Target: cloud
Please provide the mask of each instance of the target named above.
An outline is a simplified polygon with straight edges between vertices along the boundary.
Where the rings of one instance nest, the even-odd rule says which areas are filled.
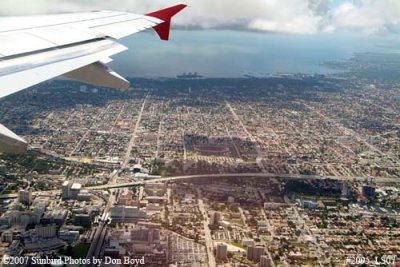
[[[319,27],[319,23],[322,19],[321,14],[325,12],[323,7],[328,5],[328,0],[254,0],[248,1],[216,0],[188,0],[183,2],[188,4],[190,8],[176,18],[175,25],[182,27],[208,29],[229,29],[244,30],[265,31],[307,34],[317,32]],[[176,4],[176,0],[171,0],[159,1],[129,0],[56,0],[3,0],[0,9],[0,14],[4,15],[25,14],[51,13],[75,11],[86,11],[96,9],[130,10],[134,12],[141,13],[161,8],[161,7]]]
[[[344,30],[347,31],[359,31],[368,34],[386,33],[394,30],[400,26],[400,1],[396,0],[364,0],[357,4],[346,2],[338,6],[330,13],[329,22],[324,29],[324,31],[328,32]]]
[[[352,31],[359,31],[370,34],[392,31],[399,26],[400,10],[400,0],[359,0],[357,4],[350,0],[345,1],[334,8],[330,9],[331,0],[257,0],[243,1],[221,0],[182,0],[191,7],[175,18],[175,25],[181,28],[212,29],[224,29],[305,34],[313,34],[321,32]],[[150,1],[144,0],[21,0],[3,0],[0,9],[0,15],[9,15],[34,14],[97,10],[106,9],[128,11],[139,13],[144,13],[149,11],[176,4],[177,0]]]
[[[259,30],[260,31],[277,32],[281,32],[299,34],[314,34],[318,32],[319,28],[319,23],[322,18],[308,15],[297,15],[289,20],[279,20],[279,21],[267,19],[256,19],[252,21],[249,25],[249,29]]]

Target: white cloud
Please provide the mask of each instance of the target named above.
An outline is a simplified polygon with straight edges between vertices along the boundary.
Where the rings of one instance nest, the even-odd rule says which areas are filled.
[[[313,16],[306,15],[298,15],[287,21],[276,21],[264,19],[256,19],[252,21],[249,25],[249,29],[272,32],[281,32],[299,34],[314,34],[318,32],[319,28],[319,23],[322,18]]]
[[[231,28],[230,29],[303,34],[312,34],[320,32],[351,31],[359,31],[370,34],[388,31],[399,25],[400,11],[400,0],[360,0],[357,6],[350,0],[332,10],[328,10],[330,0],[255,0],[243,1],[221,0],[181,0],[191,7],[175,18],[175,24],[181,27],[211,29]],[[0,9],[0,15],[32,14],[95,10],[104,9],[130,11],[138,13],[144,13],[177,3],[177,0],[150,1],[146,0],[3,0]]]
[[[229,28],[243,30],[249,30],[283,32],[305,34],[313,33],[317,32],[319,22],[322,18],[318,15],[314,15],[313,11],[320,12],[321,3],[326,3],[330,0],[255,0],[248,1],[216,0],[188,0],[183,2],[188,4],[190,8],[178,16],[175,21],[176,25],[184,27],[192,27],[208,29],[211,28]],[[165,6],[176,4],[176,0],[155,1],[135,0],[69,0],[2,0],[2,4],[0,8],[0,14],[4,15],[48,13],[89,10],[97,9],[130,10],[138,13],[142,13],[161,8]]]
[[[360,31],[367,34],[383,33],[388,32],[391,28],[400,26],[400,0],[364,0],[358,5],[349,2],[341,4],[331,12],[328,24],[325,29],[327,31],[334,31],[343,30]]]

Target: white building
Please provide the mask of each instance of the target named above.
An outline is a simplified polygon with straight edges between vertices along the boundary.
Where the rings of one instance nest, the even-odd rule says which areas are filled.
[[[68,181],[64,181],[62,185],[61,190],[62,199],[67,199],[69,198],[70,182]]]
[[[73,183],[71,186],[70,190],[69,191],[69,198],[72,199],[77,199],[78,195],[79,194],[82,187],[82,185],[78,183]]]
[[[82,185],[78,183],[74,183],[71,181],[64,181],[64,183],[62,185],[61,191],[62,199],[77,199],[82,187]]]

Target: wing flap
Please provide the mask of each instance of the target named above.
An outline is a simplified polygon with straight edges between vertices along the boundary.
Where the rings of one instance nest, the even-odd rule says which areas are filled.
[[[119,75],[114,71],[101,62],[96,62],[94,63],[80,68],[67,73],[63,76],[69,77],[68,78],[72,79],[86,83],[104,87],[116,88],[121,89],[128,89],[130,85],[128,81]]]
[[[7,153],[14,153],[21,154],[26,152],[28,146],[26,141],[2,125],[0,123],[0,152]]]

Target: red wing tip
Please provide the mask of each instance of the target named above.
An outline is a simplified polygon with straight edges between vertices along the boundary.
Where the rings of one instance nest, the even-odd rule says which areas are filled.
[[[187,7],[187,5],[185,4],[179,4],[174,6],[173,6],[163,9],[146,14],[146,16],[151,16],[165,21],[169,20],[175,15],[183,9]]]
[[[173,16],[180,12],[183,9],[187,7],[187,5],[185,4],[180,4],[160,10],[146,14],[146,16],[150,16],[161,20],[165,22],[160,24],[153,27],[159,36],[161,40],[165,40],[165,41],[169,40],[169,36],[171,20]]]

